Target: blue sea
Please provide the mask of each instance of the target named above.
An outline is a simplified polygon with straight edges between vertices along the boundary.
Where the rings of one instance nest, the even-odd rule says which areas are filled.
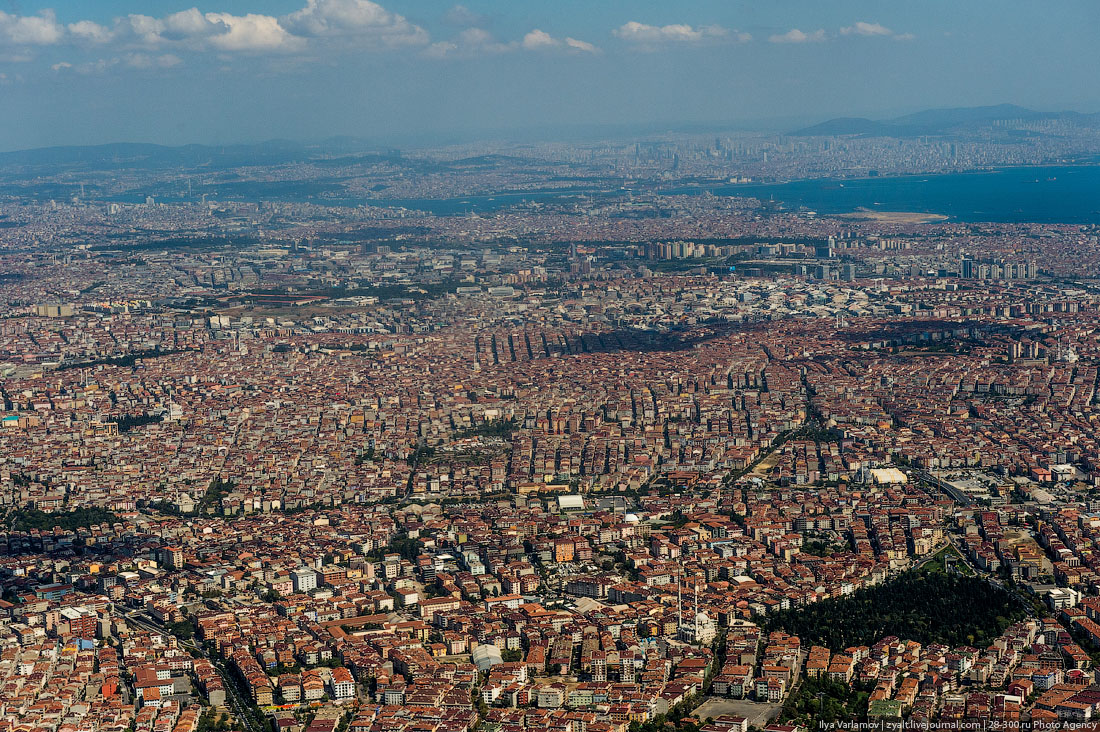
[[[697,194],[706,191],[719,195],[754,197],[778,202],[790,210],[804,208],[823,214],[849,213],[861,208],[873,210],[936,213],[964,222],[1053,223],[1085,224],[1100,223],[1100,165],[1068,165],[1064,166],[1012,167],[980,172],[852,179],[815,179],[772,184],[745,184],[675,188],[664,192]],[[446,216],[490,212],[525,201],[558,202],[577,199],[578,192],[537,191],[518,194],[506,193],[493,196],[433,199],[398,199],[362,201],[374,205],[407,207]],[[588,192],[593,198],[614,194]]]
[[[707,189],[716,195],[747,196],[780,202],[788,209],[805,208],[821,214],[849,213],[861,208],[873,210],[936,213],[964,222],[1053,223],[1086,224],[1100,223],[1100,165],[1074,165],[1067,166],[1013,167],[984,172],[839,180],[818,179],[775,184],[728,185]]]
[[[955,221],[978,222],[1100,224],[1100,161],[1094,164],[1000,168],[992,171],[851,179],[817,179],[768,184],[718,184],[678,185],[657,190],[667,194],[700,194],[707,191],[716,195],[749,197],[775,201],[788,210],[808,209],[824,215],[854,212],[861,208],[884,211],[898,211],[942,214]],[[447,198],[370,199],[332,195],[340,190],[336,184],[289,181],[285,184],[249,183],[224,184],[214,194],[228,200],[304,201],[339,206],[398,206],[445,216],[459,216],[471,213],[488,213],[526,202],[575,203],[585,197],[591,202],[613,199],[625,193],[612,185],[566,190],[540,190]],[[11,193],[49,197],[73,194],[73,185],[68,192],[25,187]],[[158,191],[157,201],[185,200],[177,195]],[[129,192],[107,200],[136,201],[135,194]],[[645,184],[637,184],[632,192],[642,194],[650,190]]]

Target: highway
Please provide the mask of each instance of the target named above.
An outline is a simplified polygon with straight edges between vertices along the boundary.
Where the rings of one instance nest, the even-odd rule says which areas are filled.
[[[919,469],[915,471],[920,478],[946,493],[949,496],[957,503],[967,508],[975,506],[975,501],[970,496],[959,490],[946,481],[931,474],[926,471]]]
[[[248,732],[264,732],[255,725],[250,715],[245,713],[245,709],[251,707],[251,702],[240,697],[236,680],[231,677],[231,673],[220,658],[211,658],[207,653],[204,647],[194,642],[176,638],[182,647],[195,651],[203,658],[210,661],[221,678],[226,692],[226,696],[234,719],[245,727]],[[139,627],[151,632],[155,632],[167,635],[172,635],[168,630],[157,622],[140,611],[132,611],[124,615],[128,621]]]
[[[975,576],[985,581],[989,584],[1005,591],[1014,596],[1023,607],[1029,617],[1035,617],[1036,615],[1030,599],[1023,594],[1017,587],[1007,585],[995,576],[981,569],[974,564],[966,551],[966,547],[961,537],[956,537],[958,541],[957,549],[962,557],[962,561],[975,572]]]

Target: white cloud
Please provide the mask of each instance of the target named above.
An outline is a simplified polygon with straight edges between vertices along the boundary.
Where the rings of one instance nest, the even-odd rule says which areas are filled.
[[[116,20],[115,28],[113,34],[115,38],[127,42],[135,42],[150,46],[160,44],[165,40],[161,35],[165,29],[163,21],[153,17],[141,14],[132,14]]]
[[[443,20],[450,25],[458,27],[478,27],[486,25],[488,19],[484,16],[473,11],[461,4],[456,4],[443,16]]]
[[[9,42],[15,45],[51,45],[60,42],[64,36],[65,30],[57,21],[55,15],[52,10],[44,10],[39,15],[31,16],[20,16],[0,11],[0,42]]]
[[[229,33],[229,27],[208,17],[215,14],[203,14],[194,7],[160,18],[139,14],[133,14],[117,19],[108,39],[126,47],[138,46],[152,49],[165,45],[187,46],[195,50],[205,50],[205,39],[216,35]]]
[[[818,42],[826,40],[826,34],[824,30],[820,29],[807,33],[795,28],[783,34],[776,34],[769,37],[769,41],[773,43],[797,43]]]
[[[904,41],[912,40],[916,37],[911,33],[896,33],[892,30],[878,23],[874,22],[858,21],[851,26],[843,27],[839,30],[842,35],[857,35],[871,37],[888,37],[895,40]]]
[[[524,48],[530,50],[534,50],[557,47],[561,43],[547,33],[539,29],[534,29],[525,35],[522,42]]]
[[[177,53],[221,52],[225,53],[302,52],[313,44],[330,43],[342,38],[346,45],[357,49],[394,47],[405,45],[426,45],[431,41],[426,30],[370,0],[302,0],[305,4],[298,10],[279,17],[260,13],[237,15],[227,12],[203,12],[194,7],[161,17],[137,13],[115,18],[109,25],[89,20],[77,20],[67,25],[59,24],[51,10],[30,17],[0,11],[0,46],[39,46],[63,43],[72,45],[109,47],[119,54],[138,51],[149,54],[149,58],[163,58],[166,51]],[[100,62],[70,65],[74,69],[102,67]]]
[[[440,41],[432,44],[424,51],[424,54],[433,58],[442,58],[454,55],[458,52],[458,44],[452,41]]]
[[[403,16],[391,12],[369,0],[308,0],[304,8],[279,18],[279,23],[291,33],[305,37],[353,37],[357,40],[371,42],[387,46],[427,44],[429,38],[428,33],[422,28],[406,20]]]
[[[485,48],[491,35],[479,28],[468,28],[460,33],[451,41],[441,41],[431,44],[424,52],[429,56],[436,58],[459,55],[468,55]]]
[[[59,62],[52,65],[50,68],[56,72],[73,72],[83,75],[90,75],[103,73],[119,65],[124,60],[117,57],[111,58],[104,58],[77,64],[66,62]]]
[[[184,40],[207,37],[226,32],[229,26],[220,16],[227,16],[228,14],[209,13],[203,14],[196,7],[165,16],[158,24],[159,33],[162,38],[172,41],[177,40]]]
[[[841,28],[840,33],[844,35],[854,34],[866,36],[889,36],[894,34],[891,30],[878,23],[858,21],[854,25]]]
[[[209,22],[223,25],[228,31],[211,35],[208,39],[211,45],[219,50],[232,51],[291,51],[304,49],[305,45],[304,39],[293,36],[284,29],[275,17],[257,14],[249,14],[242,16],[236,16],[226,13],[207,13],[205,17]]]
[[[555,49],[562,49],[588,53],[598,53],[599,49],[591,43],[569,37],[558,39],[539,29],[534,29],[525,35],[520,45],[524,49],[533,51]]]
[[[112,40],[113,34],[111,29],[93,21],[83,20],[68,25],[67,30],[72,37],[98,44],[106,43]]]
[[[196,51],[212,50],[246,52],[303,50],[306,44],[305,40],[289,34],[274,16],[259,14],[234,15],[222,12],[201,13],[196,7],[159,18],[137,14],[118,19],[112,32],[113,39],[123,47],[141,47],[146,49],[169,48]]]
[[[51,67],[56,71],[72,70],[81,73],[92,73],[116,67],[143,68],[165,68],[180,64],[188,54],[280,53],[289,55],[337,49],[344,51],[420,46],[432,57],[525,51],[596,54],[602,51],[591,42],[567,36],[557,37],[535,28],[518,40],[500,41],[483,27],[487,20],[462,5],[454,5],[443,20],[462,29],[455,37],[434,43],[425,29],[371,0],[301,0],[300,9],[280,16],[257,13],[204,12],[195,7],[162,16],[134,13],[114,18],[109,24],[81,18],[62,25],[49,9],[36,15],[20,15],[0,11],[0,52],[11,49],[0,61],[18,53],[20,60],[32,60],[32,46],[63,45],[87,52],[101,48],[102,57],[56,61]],[[671,25],[659,27],[630,22],[615,32],[624,39],[641,42],[689,42],[730,37],[730,32],[718,26]],[[748,41],[748,34],[733,32],[733,40]]]
[[[426,54],[432,57],[439,58],[451,56],[467,56],[490,53],[490,54],[501,53],[513,50],[517,47],[517,43],[504,43],[496,40],[491,33],[481,28],[466,28],[452,40],[434,43],[426,49]]]
[[[425,51],[426,55],[434,58],[457,57],[467,57],[477,55],[502,53],[518,51],[553,51],[581,53],[599,53],[600,49],[591,43],[570,37],[556,38],[541,29],[534,29],[526,34],[521,40],[506,42],[499,41],[487,30],[475,27],[465,29],[452,39],[431,44]]]
[[[578,51],[590,53],[599,53],[600,49],[596,46],[588,42],[572,38],[573,37],[565,37],[564,40],[565,45],[570,48]]]
[[[51,68],[54,72],[71,71],[84,75],[103,73],[116,67],[122,66],[142,70],[171,68],[182,64],[182,59],[173,54],[165,54],[157,55],[142,53],[131,53],[126,55],[98,59],[79,64],[75,64],[64,61],[53,64]]]
[[[661,26],[650,25],[631,20],[613,31],[614,35],[623,40],[641,45],[651,46],[661,43],[696,43],[706,40],[727,37],[730,31],[720,26],[712,25],[695,27],[685,24],[673,24]],[[747,40],[752,37],[735,31],[735,39],[740,40]]]

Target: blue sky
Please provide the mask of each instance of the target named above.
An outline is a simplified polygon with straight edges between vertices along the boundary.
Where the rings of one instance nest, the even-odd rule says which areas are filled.
[[[465,0],[460,4],[439,0],[214,0],[201,3],[168,0],[0,0],[0,149],[122,141],[229,143],[283,137],[309,140],[348,134],[385,143],[519,134],[611,125],[655,128],[691,124],[788,126],[835,116],[886,116],[930,107],[1014,103],[1037,108],[1100,111],[1099,3],[1094,0],[873,0]]]

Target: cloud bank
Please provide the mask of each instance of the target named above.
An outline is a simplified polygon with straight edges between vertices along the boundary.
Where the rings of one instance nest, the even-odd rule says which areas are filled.
[[[824,28],[809,32],[805,32],[797,28],[793,28],[785,33],[771,35],[768,40],[773,43],[783,43],[798,44],[824,41],[827,37]]]
[[[692,26],[687,24],[672,24],[661,26],[651,25],[635,21],[630,21],[613,30],[613,35],[622,40],[639,46],[650,47],[667,44],[695,44],[722,39],[731,39],[738,42],[746,42],[751,40],[751,35],[738,31],[731,31],[719,25]]]
[[[166,68],[180,64],[188,54],[274,54],[306,56],[334,48],[349,53],[366,53],[402,48],[418,49],[433,57],[522,51],[594,54],[601,50],[590,42],[568,36],[557,37],[535,28],[518,40],[500,41],[474,23],[487,20],[457,4],[443,18],[444,22],[463,28],[452,39],[434,41],[426,29],[371,0],[305,0],[305,6],[283,15],[202,11],[195,7],[162,16],[132,13],[105,24],[84,19],[66,24],[59,22],[54,11],[46,10],[34,15],[21,15],[0,11],[0,59],[29,61],[45,47],[102,56],[86,63],[64,58],[50,64],[55,71],[91,71],[123,66],[134,68]]]
[[[224,61],[235,55],[278,54],[293,61],[323,58],[326,53],[365,54],[402,48],[430,58],[458,58],[508,53],[602,54],[602,48],[589,41],[536,28],[512,39],[500,39],[487,29],[493,20],[456,4],[439,16],[443,28],[451,27],[449,38],[435,39],[425,28],[371,0],[301,0],[305,5],[279,16],[256,12],[240,14],[221,11],[203,11],[195,7],[162,16],[134,13],[103,23],[85,19],[63,24],[50,9],[29,16],[0,11],[0,60],[12,63],[28,62],[46,53],[54,71],[100,71],[112,68],[163,69],[184,64],[190,55],[211,54]],[[715,24],[674,23],[659,25],[630,20],[610,30],[610,36],[629,49],[650,50],[747,43],[754,40],[749,33]],[[835,30],[793,28],[766,37],[773,44],[809,44],[846,38],[886,38],[911,41],[912,34],[897,32],[877,22],[861,20]]]

